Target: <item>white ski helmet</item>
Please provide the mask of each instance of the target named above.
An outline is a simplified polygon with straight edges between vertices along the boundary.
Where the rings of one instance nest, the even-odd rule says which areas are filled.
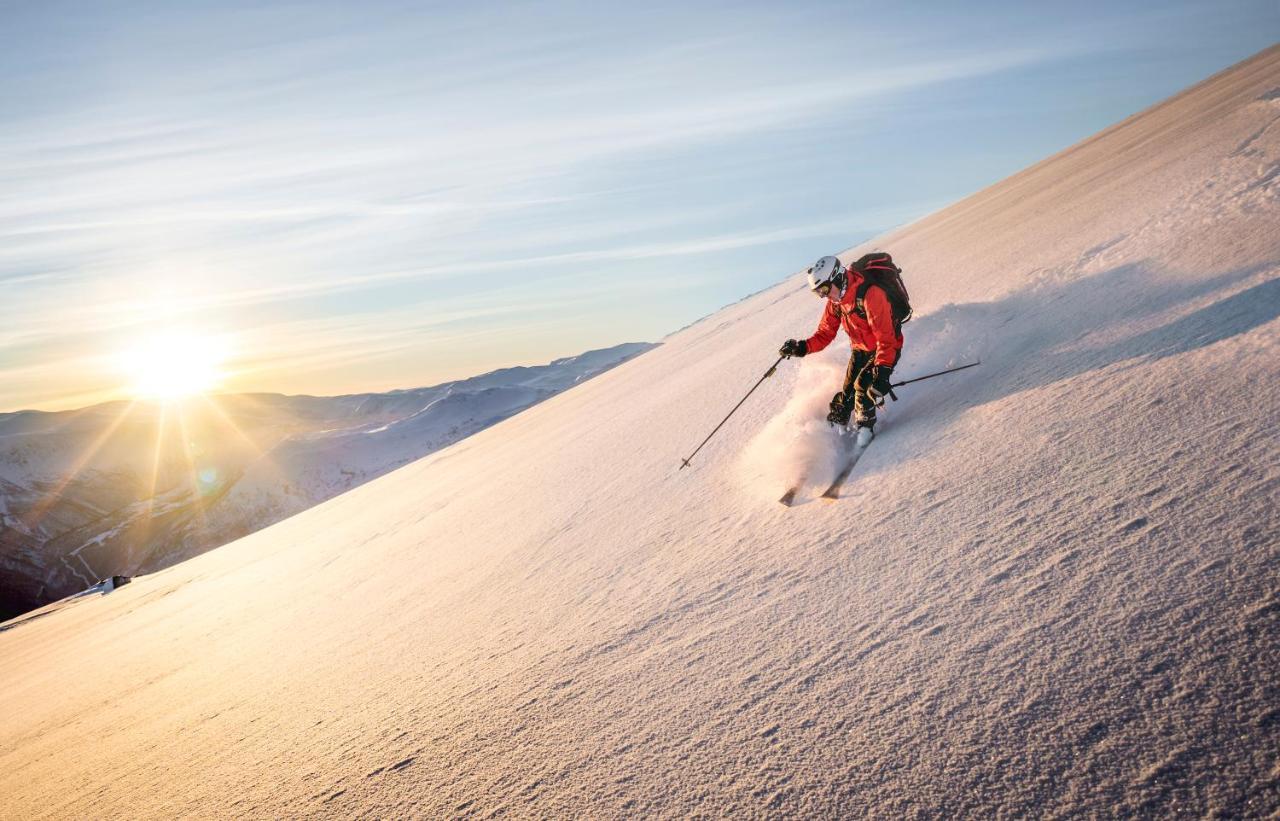
[[[814,291],[826,284],[830,284],[838,290],[843,290],[846,280],[845,274],[846,270],[836,256],[823,256],[808,270],[808,280],[810,289]]]

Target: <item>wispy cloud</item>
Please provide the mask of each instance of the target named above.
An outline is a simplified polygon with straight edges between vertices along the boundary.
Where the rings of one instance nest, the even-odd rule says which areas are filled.
[[[171,291],[161,296],[147,297],[132,293],[92,304],[71,304],[32,313],[26,321],[19,319],[0,332],[0,345],[28,344],[43,338],[62,337],[75,334],[89,336],[155,322],[158,316],[170,321],[186,316],[208,315],[220,310],[266,305],[364,289],[401,282],[465,276],[493,270],[493,260],[483,260],[369,273],[343,277],[289,282],[258,287],[185,296]],[[926,210],[927,206],[911,204],[858,210],[834,218],[781,228],[776,227],[701,236],[682,241],[658,241],[642,244],[611,244],[590,250],[502,259],[502,266],[511,270],[554,269],[573,264],[692,257],[730,250],[765,246],[790,240],[889,227]],[[433,306],[447,317],[453,317],[455,308],[436,300]],[[546,305],[548,309],[566,306],[567,294]],[[54,328],[49,326],[50,311],[59,316]],[[388,309],[369,320],[375,322],[393,312]],[[646,278],[643,288],[653,288],[653,278]],[[569,274],[560,277],[580,281],[581,277]],[[607,287],[616,292],[621,286],[615,283]],[[519,310],[528,311],[526,303]]]

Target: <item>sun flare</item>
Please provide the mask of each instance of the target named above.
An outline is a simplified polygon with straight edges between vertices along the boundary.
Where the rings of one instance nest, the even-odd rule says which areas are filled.
[[[215,336],[189,332],[175,331],[154,334],[138,341],[120,355],[120,368],[129,380],[129,390],[135,396],[141,398],[173,399],[203,393],[217,386],[223,376],[221,368],[226,359],[226,345]]]

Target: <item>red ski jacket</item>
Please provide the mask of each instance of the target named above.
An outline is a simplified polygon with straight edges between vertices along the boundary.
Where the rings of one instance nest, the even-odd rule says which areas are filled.
[[[891,366],[896,364],[903,343],[903,336],[896,330],[888,298],[880,287],[871,287],[866,290],[863,300],[865,319],[855,313],[856,293],[864,277],[850,269],[846,289],[838,302],[826,298],[824,311],[816,332],[806,341],[808,354],[821,351],[834,339],[841,325],[849,337],[852,350],[875,351],[874,364]]]

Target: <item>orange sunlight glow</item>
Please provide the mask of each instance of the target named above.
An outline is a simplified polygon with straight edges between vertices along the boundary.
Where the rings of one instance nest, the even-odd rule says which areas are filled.
[[[122,352],[117,359],[119,368],[129,381],[129,391],[136,398],[174,399],[203,393],[215,387],[223,377],[221,367],[226,360],[228,352],[225,343],[215,336],[183,331],[169,331],[148,336]]]

